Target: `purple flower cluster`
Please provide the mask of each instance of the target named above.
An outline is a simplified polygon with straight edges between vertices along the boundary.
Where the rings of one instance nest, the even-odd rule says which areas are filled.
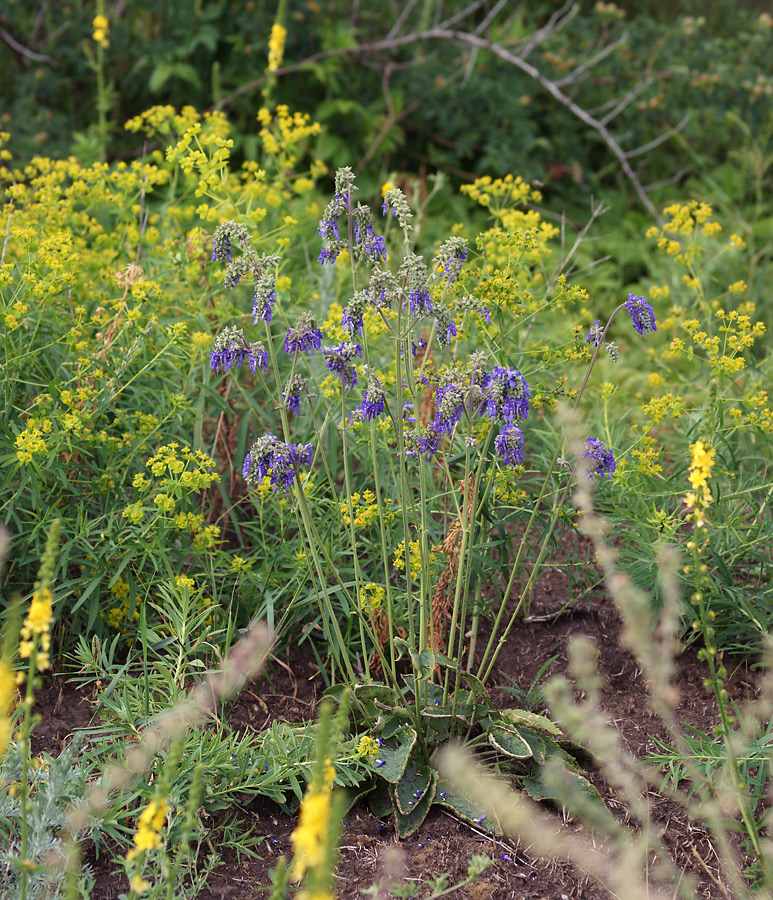
[[[468,256],[468,249],[465,239],[454,236],[443,242],[434,263],[434,271],[440,270],[440,274],[445,277],[449,285],[457,280],[461,272],[462,267]]]
[[[247,227],[233,220],[223,221],[216,229],[212,239],[213,250],[211,258],[212,262],[226,260],[231,263],[232,242],[235,241],[247,249],[249,237]]]
[[[385,239],[381,236],[375,235],[372,222],[365,220],[362,215],[355,215],[353,222],[353,231],[354,239],[356,243],[365,255],[374,261],[379,260],[386,260],[386,250]],[[369,209],[366,214],[370,216]],[[359,206],[357,212],[360,212]]]
[[[247,343],[242,330],[234,326],[225,328],[215,340],[210,358],[211,369],[215,372],[225,372],[234,367],[241,367],[245,358],[254,374],[260,367],[264,372],[268,370],[269,360],[268,354],[260,343]]]
[[[355,366],[352,361],[354,357],[362,357],[362,346],[358,343],[346,341],[337,346],[322,349],[325,359],[325,364],[328,369],[339,377],[344,390],[357,384],[357,376]]]
[[[295,373],[286,385],[282,395],[286,405],[287,409],[297,416],[299,414],[300,402],[303,394],[307,391],[308,379]]]
[[[275,285],[275,280],[272,274],[264,270],[258,278],[256,285],[255,293],[253,297],[253,307],[252,314],[254,323],[257,324],[259,320],[271,323],[273,306],[275,305],[277,297]]]
[[[500,417],[506,422],[512,424],[517,419],[526,419],[528,416],[532,394],[524,377],[520,372],[512,367],[507,368],[496,366],[486,378],[484,386],[484,400],[480,412],[489,418],[494,419]]]
[[[497,456],[501,457],[512,467],[519,465],[523,462],[524,435],[518,426],[511,424],[505,424],[495,439],[494,443]]]
[[[242,474],[248,484],[259,485],[265,477],[269,477],[273,491],[288,491],[292,486],[294,478],[300,466],[310,464],[312,457],[312,444],[287,444],[271,434],[267,434],[254,443],[246,456]]]
[[[632,319],[634,328],[640,336],[645,337],[648,332],[654,332],[657,330],[655,317],[653,307],[642,297],[635,296],[633,293],[629,293],[628,297],[624,304]]]
[[[383,384],[373,371],[366,370],[367,374],[367,385],[363,395],[363,400],[359,408],[361,413],[362,420],[367,421],[373,420],[381,414],[385,408],[385,394]]]
[[[311,354],[321,348],[322,332],[317,323],[316,316],[312,313],[307,312],[298,317],[296,324],[288,329],[284,344],[284,353],[307,352]]]
[[[589,477],[598,476],[611,478],[616,468],[616,463],[612,451],[598,438],[590,437],[586,440],[584,457],[594,463],[588,470]]]

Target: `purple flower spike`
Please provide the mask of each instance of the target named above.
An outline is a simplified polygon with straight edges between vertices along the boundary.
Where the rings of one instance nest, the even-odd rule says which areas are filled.
[[[510,424],[506,424],[495,439],[494,443],[497,456],[500,456],[512,467],[522,464],[523,460],[524,435],[516,425]]]
[[[634,328],[640,336],[645,337],[648,332],[654,332],[657,330],[655,317],[653,307],[642,297],[636,296],[630,292],[624,305],[630,314],[633,322]]]
[[[589,468],[588,475],[592,478],[596,476],[611,478],[616,468],[616,462],[612,452],[599,438],[589,437],[586,442],[586,448],[583,456],[596,464]]]

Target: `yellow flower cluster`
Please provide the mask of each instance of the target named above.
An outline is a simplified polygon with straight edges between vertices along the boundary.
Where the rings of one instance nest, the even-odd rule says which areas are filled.
[[[731,375],[745,368],[746,363],[741,353],[753,345],[756,339],[765,333],[765,325],[761,322],[752,323],[750,315],[755,308],[753,303],[744,303],[737,309],[729,311],[719,308],[715,310],[715,317],[722,323],[717,327],[718,334],[710,335],[700,327],[700,323],[695,319],[686,319],[682,325],[690,335],[694,345],[703,350],[710,365],[712,376]],[[676,357],[686,350],[682,338],[674,338],[671,342],[669,353],[670,357]],[[688,358],[692,358],[693,348],[687,350]]]
[[[354,525],[356,529],[365,529],[378,520],[378,507],[375,494],[370,490],[366,490],[361,494],[356,492],[351,495],[351,507],[354,518]],[[348,502],[341,502],[340,507],[340,512],[345,524],[350,525],[352,520],[349,513],[349,506]]]
[[[420,547],[418,540],[409,541],[410,555],[410,569],[411,575],[414,580],[418,580],[421,574],[422,568]],[[393,564],[396,569],[401,570],[405,570],[405,541],[401,540],[395,550]],[[431,564],[435,562],[436,556],[434,552],[430,552],[428,562]]]
[[[126,860],[132,860],[141,852],[150,850],[160,847],[162,843],[160,832],[165,823],[168,810],[168,806],[165,799],[152,800],[139,816],[137,822],[136,832],[133,837],[134,847],[129,850],[126,855]]]
[[[714,464],[715,450],[700,439],[690,446],[691,456],[689,478],[693,491],[687,493],[684,499],[687,507],[692,511],[691,515],[696,527],[701,528],[705,527],[705,511],[710,505],[713,498],[707,483]]]
[[[278,157],[282,166],[293,166],[297,160],[297,153],[302,143],[311,137],[318,135],[321,131],[321,124],[312,121],[308,113],[291,112],[287,105],[279,104],[273,114],[266,106],[259,110],[257,118],[262,127],[259,133],[265,150],[269,155]],[[312,166],[312,175],[319,171],[318,167]]]
[[[52,606],[53,596],[50,588],[46,587],[34,592],[28,613],[21,629],[21,639],[19,645],[19,654],[21,658],[29,658],[35,648],[36,638],[40,641],[35,660],[36,668],[39,672],[49,668],[50,626],[53,615]]]
[[[269,41],[268,63],[267,72],[275,72],[280,66],[283,60],[286,41],[287,31],[285,27],[277,21],[272,26]]]
[[[386,596],[384,586],[373,583],[366,583],[360,592],[359,599],[360,607],[364,610],[372,614],[381,606]]]
[[[358,756],[361,758],[373,758],[377,756],[379,748],[377,741],[372,736],[364,735],[358,742],[356,751]]]
[[[35,424],[35,420],[33,419],[28,421],[24,430],[18,434],[15,440],[17,458],[19,462],[26,463],[31,462],[34,454],[41,454],[46,452],[46,445],[42,430]]]
[[[109,22],[104,15],[98,14],[93,19],[92,23],[94,31],[92,36],[94,41],[103,48],[107,48],[109,46],[109,42],[107,36],[109,29]]]
[[[678,262],[691,266],[697,257],[701,255],[704,248],[697,236],[711,237],[721,232],[721,225],[715,221],[709,221],[713,208],[707,203],[694,200],[684,204],[672,204],[664,209],[664,214],[670,218],[661,227],[653,226],[646,232],[647,239],[657,239],[657,247],[666,251],[668,255],[674,256]]]

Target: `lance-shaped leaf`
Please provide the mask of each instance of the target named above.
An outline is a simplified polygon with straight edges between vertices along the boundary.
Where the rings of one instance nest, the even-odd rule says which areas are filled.
[[[519,726],[524,725],[536,730],[546,732],[556,737],[562,737],[562,731],[551,721],[545,717],[527,710],[519,709],[506,709],[500,711],[499,715],[507,724]]]
[[[411,815],[418,802],[424,797],[432,781],[432,770],[430,766],[422,763],[411,757],[408,761],[402,776],[395,786],[394,795],[397,809],[404,815]]]
[[[482,830],[494,835],[502,835],[502,830],[496,819],[482,811],[480,807],[458,792],[445,779],[439,779],[435,795],[435,803],[450,810],[460,819]]]
[[[533,754],[530,745],[519,732],[513,730],[509,730],[496,726],[492,726],[488,733],[488,740],[490,744],[504,754],[512,758],[523,759],[531,758]]]

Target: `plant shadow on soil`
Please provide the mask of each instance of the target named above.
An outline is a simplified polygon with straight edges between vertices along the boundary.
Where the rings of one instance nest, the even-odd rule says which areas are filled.
[[[469,857],[485,852],[494,862],[474,883],[454,894],[466,898],[515,898],[519,900],[600,900],[611,895],[566,863],[537,858],[529,852],[528,844],[490,838],[434,808],[418,832],[407,840],[398,840],[391,822],[377,820],[360,801],[347,814],[342,832],[336,890],[338,900],[352,900],[383,876],[386,849],[398,850],[397,860],[386,865],[422,885],[428,877],[448,871],[451,883],[465,879]],[[631,753],[642,760],[656,749],[652,737],[668,739],[661,724],[649,711],[647,689],[634,657],[619,645],[620,619],[612,601],[601,591],[585,597],[554,620],[516,623],[499,658],[496,684],[508,684],[505,674],[527,688],[543,664],[555,656],[544,677],[566,672],[569,639],[581,634],[592,639],[598,648],[598,665],[605,682],[602,694],[604,708]],[[237,730],[261,731],[273,721],[296,722],[313,718],[323,687],[313,656],[302,647],[294,649],[292,665],[272,663],[268,673],[247,687],[230,708],[229,723]],[[255,798],[241,809],[245,828],[263,836],[256,860],[226,849],[202,899],[245,900],[267,895],[259,889],[271,883],[269,873],[281,855],[292,857],[290,835],[297,821],[271,802]],[[652,817],[664,829],[664,839],[678,867],[699,886],[700,896],[716,896],[717,886],[711,878],[722,878],[708,832],[688,819],[678,805],[651,792]],[[39,692],[36,708],[43,718],[33,735],[33,751],[58,755],[72,730],[89,724],[90,706],[74,688],[56,679]],[[707,673],[694,648],[689,647],[679,656],[674,684],[679,693],[678,720],[709,733],[716,722],[716,706],[702,683]],[[567,598],[568,580],[557,567],[541,578],[531,608],[532,619],[541,619],[561,609]],[[108,851],[88,860],[97,876],[91,900],[112,900],[129,887],[124,874],[116,871]],[[615,815],[625,820],[628,813],[598,772],[591,771],[591,778]],[[747,670],[739,669],[731,681],[738,701],[753,693]],[[493,700],[502,707],[519,705],[506,691],[494,688]],[[556,825],[582,834],[583,827],[556,812]]]

